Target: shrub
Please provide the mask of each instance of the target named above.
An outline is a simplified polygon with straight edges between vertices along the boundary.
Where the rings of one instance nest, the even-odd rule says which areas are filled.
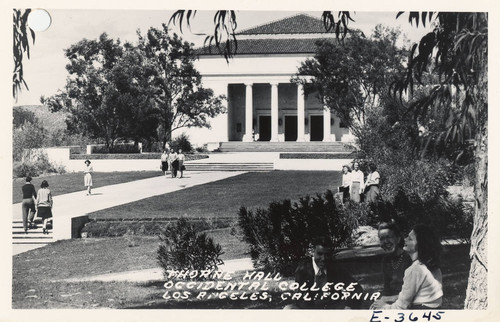
[[[196,147],[196,152],[201,153],[207,153],[208,151],[206,143],[205,145]]]
[[[128,153],[140,153],[139,149],[137,145],[129,144],[116,144],[112,147],[107,147],[104,145],[96,145],[92,147],[92,153],[99,154],[105,154],[109,153],[113,154]]]
[[[38,167],[34,163],[30,162],[22,162],[14,161],[13,166],[13,176],[16,177],[25,177],[29,175],[29,176],[34,177],[41,175],[40,174]]]
[[[170,142],[170,147],[177,153],[178,149],[182,149],[183,152],[188,153],[192,152],[193,150],[192,144],[191,144],[189,140],[189,136],[184,133],[183,133],[177,137]]]
[[[25,157],[24,160],[19,162],[15,161],[13,165],[13,175],[16,177],[25,177],[28,175],[34,177],[38,176],[42,174],[53,173],[65,173],[66,169],[61,165],[56,165],[50,162],[46,154],[39,151],[33,150],[29,153],[29,157]]]
[[[328,236],[335,247],[349,246],[352,242],[352,231],[359,225],[356,217],[337,208],[332,191],[328,190],[325,194],[314,197],[307,196],[292,205],[290,199],[271,203],[267,209],[258,208],[254,211],[247,210],[244,206],[240,208],[238,224],[245,241],[250,244],[250,253],[255,268],[264,271],[277,271],[285,275],[292,275],[297,262],[307,256],[310,251],[310,245],[313,239],[318,236]]]
[[[219,265],[223,264],[223,261],[219,258],[223,253],[220,245],[214,243],[213,239],[205,233],[199,233],[192,224],[182,217],[173,225],[168,226],[160,237],[161,243],[157,252],[157,259],[166,274],[170,270],[217,270]]]
[[[448,162],[442,159],[436,160],[413,160],[400,164],[380,164],[378,167],[382,182],[380,187],[382,196],[388,199],[392,200],[399,191],[403,191],[408,195],[416,194],[424,200],[433,200],[440,197],[444,197],[448,194],[446,188],[450,181],[448,177],[450,167]]]
[[[45,129],[41,125],[39,122],[32,123],[26,122],[19,127],[13,129],[13,139],[12,143],[13,151],[13,161],[21,161],[22,158],[26,149],[32,149],[39,148],[43,146],[43,142],[47,134]]]
[[[422,223],[432,226],[440,236],[448,238],[455,238],[469,243],[473,225],[472,216],[472,209],[463,203],[461,199],[452,200],[448,198],[442,197],[431,200],[424,200],[415,194],[411,195],[406,195],[404,191],[399,191],[393,201],[382,201],[370,204],[366,222],[368,224],[375,227],[381,222],[386,222],[392,220],[396,221],[404,232],[408,233],[415,224]]]

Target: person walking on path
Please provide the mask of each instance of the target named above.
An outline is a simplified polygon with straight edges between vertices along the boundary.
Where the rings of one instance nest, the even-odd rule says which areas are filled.
[[[171,172],[172,178],[176,177],[177,176],[178,158],[177,154],[172,148],[170,153],[169,158],[171,166]]]
[[[161,156],[161,169],[164,174],[165,178],[167,177],[168,166],[169,164],[168,160],[169,156],[166,150],[164,150]]]
[[[180,177],[178,178],[183,178],[183,172],[185,168],[184,163],[185,159],[185,155],[182,152],[182,148],[181,150],[180,148],[177,156],[178,160],[178,169],[180,172]]]
[[[91,162],[87,159],[85,162],[86,165],[84,169],[84,174],[85,172],[84,179],[84,185],[87,189],[87,195],[91,195],[91,188],[93,184],[92,179],[93,167],[91,166]]]
[[[33,228],[33,221],[35,213],[35,201],[37,197],[36,191],[34,187],[31,183],[32,178],[28,175],[25,180],[26,182],[22,188],[23,197],[22,204],[22,215],[23,227],[26,234],[29,228]],[[28,225],[29,222],[29,227]]]
[[[53,201],[51,191],[50,191],[48,182],[44,179],[41,184],[41,188],[38,191],[36,205],[37,210],[38,214],[38,217],[42,219],[43,225],[43,234],[49,233],[47,231],[47,225],[48,221],[52,219],[52,212],[51,210],[53,206]]]
[[[351,177],[350,198],[351,200],[359,203],[361,199],[360,196],[364,189],[364,174],[359,168],[359,164],[358,162],[354,162],[353,166],[353,170],[351,173]]]

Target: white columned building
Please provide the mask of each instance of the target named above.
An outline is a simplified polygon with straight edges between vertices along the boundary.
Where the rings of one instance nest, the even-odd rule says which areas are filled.
[[[322,20],[302,13],[291,17],[254,27],[237,33],[237,54],[227,62],[216,47],[203,47],[196,50],[199,56],[196,67],[201,74],[204,87],[213,89],[216,95],[226,95],[226,112],[210,120],[211,129],[190,128],[187,133],[194,144],[234,141],[247,142],[255,141],[282,142],[286,141],[303,142],[329,142],[338,141],[349,142],[353,139],[347,128],[341,126],[339,118],[323,107],[316,93],[306,93],[302,85],[292,81],[292,77],[296,74],[301,63],[315,55],[315,42],[321,39],[336,41],[334,33],[326,33]]]

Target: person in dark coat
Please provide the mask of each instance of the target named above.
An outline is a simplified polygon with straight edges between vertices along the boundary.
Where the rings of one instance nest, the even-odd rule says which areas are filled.
[[[27,182],[23,185],[22,190],[23,197],[22,204],[22,215],[23,227],[26,234],[28,229],[33,227],[33,221],[36,210],[35,209],[35,202],[37,195],[36,191],[34,187],[31,183],[32,178],[28,175],[25,180]]]
[[[360,293],[363,291],[361,287],[352,276],[340,267],[338,263],[334,263],[331,258],[331,253],[333,248],[330,239],[326,237],[318,237],[313,242],[313,256],[299,264],[295,272],[295,281],[300,285],[304,285],[308,289],[314,286],[320,289],[319,291],[309,291],[309,297],[315,299],[310,301],[297,301],[293,304],[287,305],[286,309],[355,309],[361,307],[361,301],[348,299],[344,300],[332,300],[332,293],[340,293],[340,299],[342,296],[342,290],[334,290],[333,284],[344,283],[344,287],[347,288],[352,283],[356,284],[353,293]],[[326,283],[331,283],[327,287]]]

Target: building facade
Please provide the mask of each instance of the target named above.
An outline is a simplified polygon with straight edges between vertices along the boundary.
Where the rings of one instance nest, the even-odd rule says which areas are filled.
[[[343,127],[338,117],[323,106],[315,93],[305,94],[302,85],[291,82],[292,75],[296,74],[301,63],[314,56],[315,43],[318,39],[331,38],[333,42],[336,36],[332,33],[326,33],[323,23],[320,19],[301,14],[248,29],[237,33],[237,54],[227,62],[215,47],[205,47],[196,49],[199,56],[196,67],[202,76],[204,86],[213,89],[216,95],[225,94],[227,112],[212,119],[210,129],[189,129],[187,133],[194,144],[234,141],[248,142],[257,141],[282,142],[290,141],[303,142],[315,141],[330,142],[335,141],[350,142],[353,138],[347,128]]]

